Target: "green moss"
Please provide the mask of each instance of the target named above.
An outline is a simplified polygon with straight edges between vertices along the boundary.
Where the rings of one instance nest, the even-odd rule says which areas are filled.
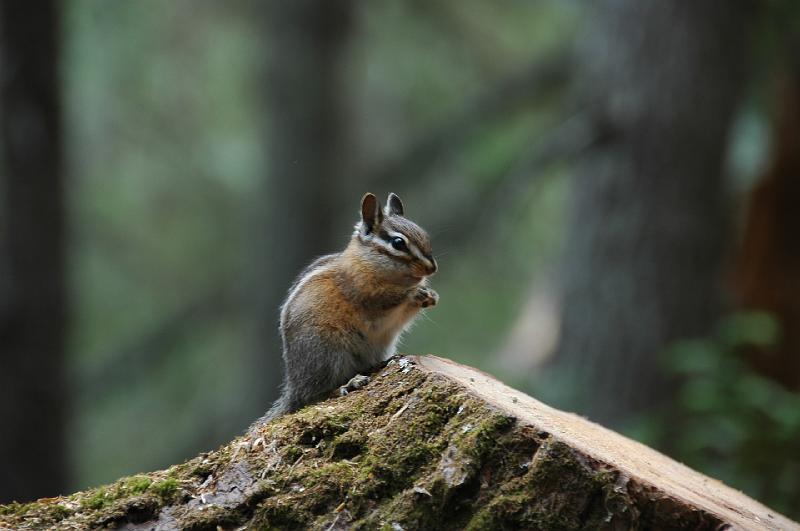
[[[128,490],[134,494],[140,494],[145,492],[149,488],[152,483],[152,479],[146,476],[134,476],[123,481],[122,488]]]
[[[407,488],[422,471],[424,466],[436,458],[446,444],[445,438],[441,436],[446,425],[458,410],[458,406],[450,400],[457,390],[453,386],[426,386],[422,392],[407,397],[402,406],[394,414],[401,414],[403,421],[393,422],[393,415],[386,426],[382,428],[381,435],[370,441],[371,446],[364,458],[364,466],[361,473],[362,489],[365,495],[376,495],[399,491]]]
[[[241,517],[238,511],[227,509],[217,506],[206,506],[205,510],[190,513],[181,519],[177,527],[185,531],[216,531],[223,528],[229,528],[237,525]]]
[[[201,463],[196,466],[192,467],[188,472],[189,476],[193,476],[201,478],[205,478],[212,473],[212,468],[207,464],[203,464]],[[182,471],[178,471],[179,473]]]
[[[366,449],[367,438],[363,433],[350,431],[335,438],[332,442],[329,454],[332,459],[351,459],[363,453]]]
[[[514,419],[477,402],[466,394],[450,394],[448,400],[442,403],[445,423],[430,445],[435,451],[435,458],[430,460],[417,472],[413,488],[407,488],[393,497],[377,511],[379,518],[366,518],[363,529],[379,527],[381,522],[392,521],[407,529],[463,529],[475,505],[483,504],[488,496],[481,483],[492,476],[492,467],[502,468],[507,460],[522,459],[512,453],[504,444],[514,423]],[[520,451],[527,450],[520,446]]]
[[[117,483],[91,490],[82,496],[79,501],[80,507],[84,510],[100,510],[113,502],[140,495],[155,487],[151,478],[144,475],[139,475],[121,479]]]
[[[295,445],[287,445],[282,451],[284,461],[290,464],[297,462],[304,453],[303,448]]]
[[[82,509],[94,510],[98,510],[105,506],[109,501],[109,493],[107,489],[103,487],[93,490],[87,497],[85,497],[80,504]]]
[[[478,420],[479,422],[474,428],[467,430],[462,430],[462,433],[456,435],[454,444],[466,455],[475,460],[480,461],[486,458],[489,453],[497,448],[498,436],[512,427],[515,422],[514,418],[504,414],[492,412],[482,419],[480,416],[471,417],[471,421]]]
[[[519,478],[504,482],[497,495],[470,519],[467,529],[475,530],[491,528],[517,527],[559,530],[564,529],[578,529],[582,527],[591,511],[593,501],[604,493],[603,487],[611,481],[611,476],[595,469],[585,462],[570,448],[561,442],[547,440],[541,447],[530,464],[529,471]]]
[[[55,504],[50,507],[51,514],[53,518],[60,521],[68,517],[74,513],[74,511],[62,505]]]
[[[344,487],[348,487],[354,479],[357,468],[354,464],[349,464],[345,462],[335,462],[316,467],[311,467],[305,470],[303,477],[308,480],[314,483],[321,481],[331,481],[340,484]]]
[[[348,430],[351,422],[349,415],[340,415],[327,413],[323,411],[318,407],[311,406],[298,413],[294,420],[292,429],[296,434],[296,443],[303,446],[316,446],[321,440],[330,439]]]
[[[7,516],[11,515],[18,516],[22,516],[26,514],[31,508],[38,504],[32,503],[24,503],[12,502],[2,506],[0,506],[0,516]]]
[[[4,517],[0,521],[0,528],[5,528],[3,524],[8,523],[21,522],[28,518],[30,518],[37,522],[43,527],[47,525],[54,525],[74,514],[75,511],[66,506],[62,505],[63,499],[57,498],[44,501],[25,503],[24,504],[15,502],[6,505],[0,506],[0,517]]]
[[[265,503],[260,505],[258,510],[250,526],[255,529],[304,529],[309,520],[309,516],[297,511],[292,505],[269,500]]]
[[[169,478],[155,483],[150,487],[151,491],[164,501],[171,501],[179,490],[179,484],[177,480],[173,478]]]

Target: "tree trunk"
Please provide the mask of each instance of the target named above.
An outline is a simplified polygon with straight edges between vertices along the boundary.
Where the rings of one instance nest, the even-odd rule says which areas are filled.
[[[267,161],[269,173],[266,177],[254,233],[255,261],[247,291],[256,293],[256,311],[259,341],[251,359],[252,389],[256,399],[251,402],[263,413],[275,397],[281,377],[281,347],[277,332],[279,306],[294,278],[313,257],[343,249],[358,211],[360,196],[346,197],[348,190],[343,187],[351,161],[344,108],[343,61],[350,32],[353,7],[351,1],[301,0],[286,1],[272,0],[260,7],[266,20],[267,60],[264,76],[268,145]]]
[[[737,492],[646,447],[574,415],[557,411],[471,368],[436,357],[396,358],[372,375],[372,381],[365,389],[309,407],[268,424],[255,433],[165,471],[126,478],[106,487],[26,505],[0,506],[0,525],[16,529],[68,528],[77,530],[115,527],[128,530],[207,529],[422,529],[540,529],[544,530],[603,529],[800,529],[798,525]]]
[[[65,419],[67,399],[64,368],[65,291],[64,286],[64,216],[62,170],[61,122],[59,99],[59,3],[53,0],[39,2],[9,1],[0,2],[0,151],[0,198],[0,347],[2,351],[2,365],[0,369],[0,418],[3,426],[0,438],[0,501],[33,499],[63,491],[66,483]]]
[[[800,239],[797,232],[800,227],[800,102],[800,55],[796,51],[800,45],[800,35],[795,35],[793,39],[787,39],[785,49],[794,51],[778,77],[775,102],[773,136],[775,140],[772,165],[748,198],[746,222],[742,246],[736,261],[734,288],[741,306],[748,309],[766,310],[774,315],[780,326],[780,334],[776,345],[752,350],[751,357],[754,367],[763,374],[793,390],[800,390]]]
[[[589,18],[594,26],[581,51],[581,70],[587,74],[592,118],[603,139],[585,153],[575,177],[572,210],[563,273],[563,309],[559,348],[549,373],[564,394],[555,402],[575,408],[594,419],[614,425],[670,402],[672,390],[659,365],[659,357],[674,340],[707,334],[721,312],[721,273],[729,227],[722,166],[727,132],[741,90],[749,13],[746,1],[717,0],[702,2],[641,2],[633,0],[603,0]]]

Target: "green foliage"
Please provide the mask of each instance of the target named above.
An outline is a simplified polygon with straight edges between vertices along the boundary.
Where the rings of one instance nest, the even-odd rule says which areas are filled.
[[[674,458],[742,490],[772,507],[796,518],[800,513],[797,501],[800,497],[800,394],[792,392],[755,372],[742,356],[748,348],[766,347],[775,342],[779,332],[776,322],[765,312],[735,314],[724,320],[711,337],[680,342],[670,349],[665,359],[665,366],[669,372],[679,378],[680,385],[676,403],[678,426],[671,426],[666,418],[654,419],[659,428],[650,432],[651,441],[665,444]]]

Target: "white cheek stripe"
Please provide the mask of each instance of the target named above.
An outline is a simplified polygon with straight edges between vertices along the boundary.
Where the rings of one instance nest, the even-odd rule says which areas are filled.
[[[374,232],[365,236],[361,230],[361,223],[356,225],[355,235],[364,243],[371,243],[380,246],[391,254],[397,256],[406,256],[407,253],[397,250],[388,243],[379,238],[374,238]],[[416,258],[421,261],[429,267],[433,267],[433,262],[424,256],[415,244],[410,242],[408,238],[403,234],[395,231],[386,231],[388,236],[401,238],[406,244],[411,254]]]
[[[416,245],[412,244],[409,247],[415,257],[424,263],[432,267],[432,265],[428,259],[423,256],[421,252]]]
[[[387,231],[387,234],[392,237],[400,237],[405,241],[408,248],[412,255],[416,258],[421,261],[429,267],[433,268],[433,263],[427,258],[423,255],[416,244],[410,242],[408,238],[404,234],[391,231]],[[395,250],[389,244],[388,248],[393,251]],[[393,254],[397,254],[395,251]]]
[[[392,254],[396,256],[405,256],[407,253],[398,250],[394,248],[391,244],[386,242],[382,240],[378,240],[378,244]],[[401,233],[386,230],[388,237],[398,237],[402,239],[408,247],[408,239]]]

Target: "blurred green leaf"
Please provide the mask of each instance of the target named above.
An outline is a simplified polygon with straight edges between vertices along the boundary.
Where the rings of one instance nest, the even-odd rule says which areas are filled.
[[[722,321],[719,330],[719,334],[723,343],[731,347],[746,345],[763,346],[774,344],[777,339],[779,331],[778,323],[771,314],[761,311],[752,311],[754,312],[738,313],[733,315]]]
[[[703,339],[696,339],[694,340],[687,340],[676,343],[670,350],[669,355],[664,358],[664,364],[672,372],[683,374],[703,374],[718,368],[721,351],[716,343],[712,341]]]

